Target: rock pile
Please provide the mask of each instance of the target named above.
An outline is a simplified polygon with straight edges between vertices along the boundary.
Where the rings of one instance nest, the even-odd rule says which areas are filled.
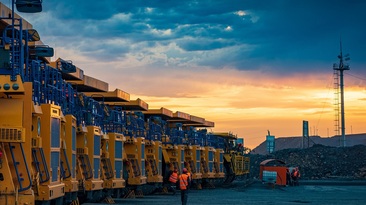
[[[265,155],[250,155],[251,160],[250,175],[252,177],[258,178],[259,174],[259,164],[266,159],[278,159],[286,162],[286,166],[290,167],[294,166],[299,167],[302,179],[316,179],[339,178],[366,179],[366,146],[362,145],[358,145],[351,147],[332,147],[321,145],[315,145],[306,149],[288,149],[277,151],[271,154]]]

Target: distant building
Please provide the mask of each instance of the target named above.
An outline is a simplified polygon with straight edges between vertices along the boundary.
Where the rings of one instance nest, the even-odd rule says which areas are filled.
[[[266,138],[267,149],[267,153],[271,153],[275,151],[275,136],[267,135]]]

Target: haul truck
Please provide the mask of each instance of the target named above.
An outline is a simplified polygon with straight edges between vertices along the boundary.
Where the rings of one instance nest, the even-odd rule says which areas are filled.
[[[192,175],[192,181],[194,185],[201,184],[202,175],[199,168],[200,160],[200,153],[195,150],[197,150],[197,146],[189,142],[189,132],[183,128],[183,123],[193,123],[189,114],[183,112],[177,111],[173,115],[173,116],[168,122],[168,126],[171,130],[169,132],[171,136],[175,136],[176,144],[183,145],[184,155],[183,163],[181,167],[187,169]],[[198,164],[196,163],[198,158]],[[198,152],[198,157],[196,156]]]
[[[164,126],[166,126],[160,117],[149,117],[146,121],[147,133],[147,137],[145,143],[145,167],[147,179],[147,183],[153,185],[160,188],[163,182],[162,171],[162,138],[165,134],[164,130]],[[148,115],[144,112],[145,118]]]
[[[140,99],[135,100],[131,100],[127,102],[107,102],[105,103],[111,106],[117,106],[124,110],[125,115],[126,123],[124,134],[126,140],[123,145],[123,173],[123,177],[126,181],[126,192],[123,194],[125,198],[138,197],[142,197],[143,193],[141,187],[147,183],[147,179],[145,169],[145,144],[146,132],[144,118],[142,111],[147,110],[149,105],[144,101]]]
[[[166,174],[171,167],[167,167],[163,152],[163,147],[164,147],[163,143],[163,139],[167,139],[169,133],[167,133],[168,127],[167,120],[172,117],[172,111],[163,107],[159,109],[149,109],[145,112],[144,110],[145,120],[148,126],[148,133],[149,145],[145,147],[146,149],[145,155],[148,160],[147,167],[149,167],[148,174],[149,174],[148,178],[148,183],[155,183],[156,188],[161,189],[163,186],[163,179]],[[150,175],[150,181],[149,179]]]
[[[223,181],[225,177],[225,172],[223,164],[224,164],[224,157],[223,159],[224,153],[224,146],[225,144],[223,138],[213,135],[211,132],[206,135],[207,136],[207,140],[206,142],[208,145],[213,147],[216,151],[214,156],[214,160],[213,165],[215,177],[216,184],[221,184]]]
[[[194,187],[198,189],[202,189],[203,178],[202,165],[202,155],[203,151],[202,140],[197,131],[197,126],[199,127],[203,125],[206,119],[191,115],[189,117],[189,121],[183,123],[183,128],[186,133],[187,133],[186,148],[186,153],[187,153],[185,162],[189,167],[191,171],[193,180],[192,187]]]
[[[78,95],[70,83],[63,83],[62,89],[63,95],[62,94],[61,112],[61,158],[61,178],[65,185],[65,189],[64,204],[77,204],[79,203],[78,199],[79,183],[77,179],[77,143],[76,139],[78,126],[76,117],[75,108],[75,97]],[[70,61],[59,58],[57,60],[49,63],[53,67],[61,71],[62,75],[62,79],[66,82],[69,79],[82,77],[82,72]]]
[[[85,93],[92,92],[108,92],[108,83],[91,77],[84,74],[83,70],[76,68],[75,74],[64,76],[67,82],[73,86],[75,102],[74,101],[73,113],[76,118],[77,124],[76,144],[77,156],[77,168],[78,192],[79,199],[82,203],[86,201],[93,202],[98,202],[105,198],[105,194],[103,193],[104,183],[101,177],[102,169],[101,165],[102,151],[102,147],[101,145],[104,134],[102,128],[105,114],[104,109],[104,105],[91,97],[86,95]]]
[[[200,139],[200,144],[203,149],[201,149],[201,169],[202,175],[203,185],[208,188],[213,188],[215,187],[215,183],[221,179],[216,177],[216,172],[214,164],[215,166],[215,156],[217,151],[213,145],[211,143],[209,137],[210,137],[207,132],[207,129],[202,127],[206,127],[210,128],[214,127],[214,123],[209,121],[205,121],[203,125],[202,124],[201,129],[197,130],[197,133]]]
[[[62,180],[64,172],[61,169],[61,165],[70,166],[67,161],[62,164],[61,153],[61,139],[62,135],[61,131],[63,116],[61,109],[62,100],[65,93],[60,89],[67,83],[63,81],[61,71],[46,64],[48,62],[34,55],[26,58],[28,62],[24,63],[26,67],[24,79],[32,80],[32,102],[33,106],[32,113],[32,142],[31,146],[32,154],[32,185],[35,196],[36,204],[47,204],[49,203],[62,204],[65,193],[65,185]],[[35,34],[33,29],[33,35]]]
[[[203,118],[196,116],[190,115],[190,120],[183,124],[184,128],[187,134],[187,140],[186,153],[187,151],[186,164],[192,169],[193,181],[193,185],[198,189],[202,189],[202,185],[207,185],[209,180],[214,177],[209,168],[210,167],[209,163],[210,162],[208,151],[212,152],[215,150],[211,148],[205,148],[205,143],[206,131],[205,129],[201,130],[198,128],[214,126],[213,122],[207,121]]]
[[[100,177],[101,169],[101,140],[102,136],[101,127],[101,122],[103,110],[98,102],[88,97],[81,93],[78,93],[78,97],[77,104],[79,109],[77,110],[78,114],[77,118],[78,122],[77,137],[77,178],[79,182],[79,196],[82,202],[86,201],[95,202],[102,200],[103,194],[103,181]]]
[[[104,134],[102,138],[102,157],[101,155],[102,177],[104,190],[107,202],[114,203],[111,197],[118,198],[124,195],[126,184],[125,180],[123,177],[123,147],[126,140],[124,134],[126,130],[126,114],[122,107],[117,105],[113,105],[113,103],[126,102],[130,101],[130,95],[127,93],[119,89],[115,89],[114,91],[102,92],[83,92],[88,96],[98,101],[104,105],[103,109],[105,114],[103,120],[102,129]]]
[[[148,183],[151,188],[146,190],[153,191],[162,190],[167,191],[163,183],[167,183],[164,180],[164,176],[166,180],[167,173],[169,173],[170,168],[166,166],[165,162],[163,158],[163,139],[166,139],[168,134],[167,131],[167,119],[170,119],[172,116],[172,111],[162,107],[163,108],[157,109],[149,109],[143,112],[144,113],[147,130],[147,137],[145,149],[146,163],[146,171]]]
[[[182,131],[180,128],[169,122],[173,116],[173,112],[165,108],[161,108],[160,111],[163,116],[163,113],[165,118],[168,123],[166,127],[165,134],[162,138],[162,151],[163,157],[162,170],[163,176],[165,179],[165,183],[169,183],[168,179],[170,171],[178,170],[178,174],[182,173],[182,169],[184,168],[184,149]],[[166,191],[166,189],[163,190]]]
[[[245,176],[249,173],[249,164],[250,162],[249,157],[244,156],[242,152],[238,152],[236,149],[235,144],[236,139],[237,141],[237,136],[233,134],[230,132],[213,132],[212,135],[222,139],[223,141],[224,152],[224,157],[225,177],[224,184],[228,184],[232,182],[236,177]]]
[[[24,51],[25,64],[24,79],[32,82],[32,100],[34,104],[32,111],[32,167],[33,189],[35,194],[36,204],[47,204],[51,203],[58,204],[62,204],[66,195],[64,179],[68,178],[71,173],[69,161],[65,161],[64,154],[65,148],[62,143],[62,139],[64,136],[62,124],[65,120],[62,110],[63,101],[66,94],[63,89],[67,84],[62,78],[62,72],[73,72],[73,70],[67,70],[58,68],[54,66],[50,66],[48,58],[53,56],[53,49],[49,47],[41,44],[39,34],[33,29],[28,29],[23,31],[25,44]]]

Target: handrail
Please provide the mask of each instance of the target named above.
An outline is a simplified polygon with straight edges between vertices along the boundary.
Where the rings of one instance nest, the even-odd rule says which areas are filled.
[[[12,158],[14,164],[15,170],[17,177],[17,178],[19,185],[20,189],[19,187],[18,192],[21,192],[27,190],[32,187],[32,182],[30,174],[27,163],[25,157],[23,147],[21,143],[19,143],[19,145],[26,169],[27,174],[29,181],[29,185],[25,187],[24,188],[21,182],[25,180],[20,176],[18,168],[19,162],[16,161],[15,156],[13,150],[15,148],[15,144],[13,147],[12,143],[9,143],[9,146]]]

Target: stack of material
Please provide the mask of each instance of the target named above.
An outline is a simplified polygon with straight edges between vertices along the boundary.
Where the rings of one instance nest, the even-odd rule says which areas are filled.
[[[332,147],[320,145],[315,145],[306,149],[286,149],[278,151],[268,155],[250,155],[251,159],[250,176],[255,178],[259,178],[259,165],[263,160],[272,158],[279,159],[286,162],[287,166],[292,167],[294,166],[299,167],[302,179],[316,179],[339,178],[343,178],[366,179],[366,159],[366,146],[362,145],[358,145],[351,147]]]

